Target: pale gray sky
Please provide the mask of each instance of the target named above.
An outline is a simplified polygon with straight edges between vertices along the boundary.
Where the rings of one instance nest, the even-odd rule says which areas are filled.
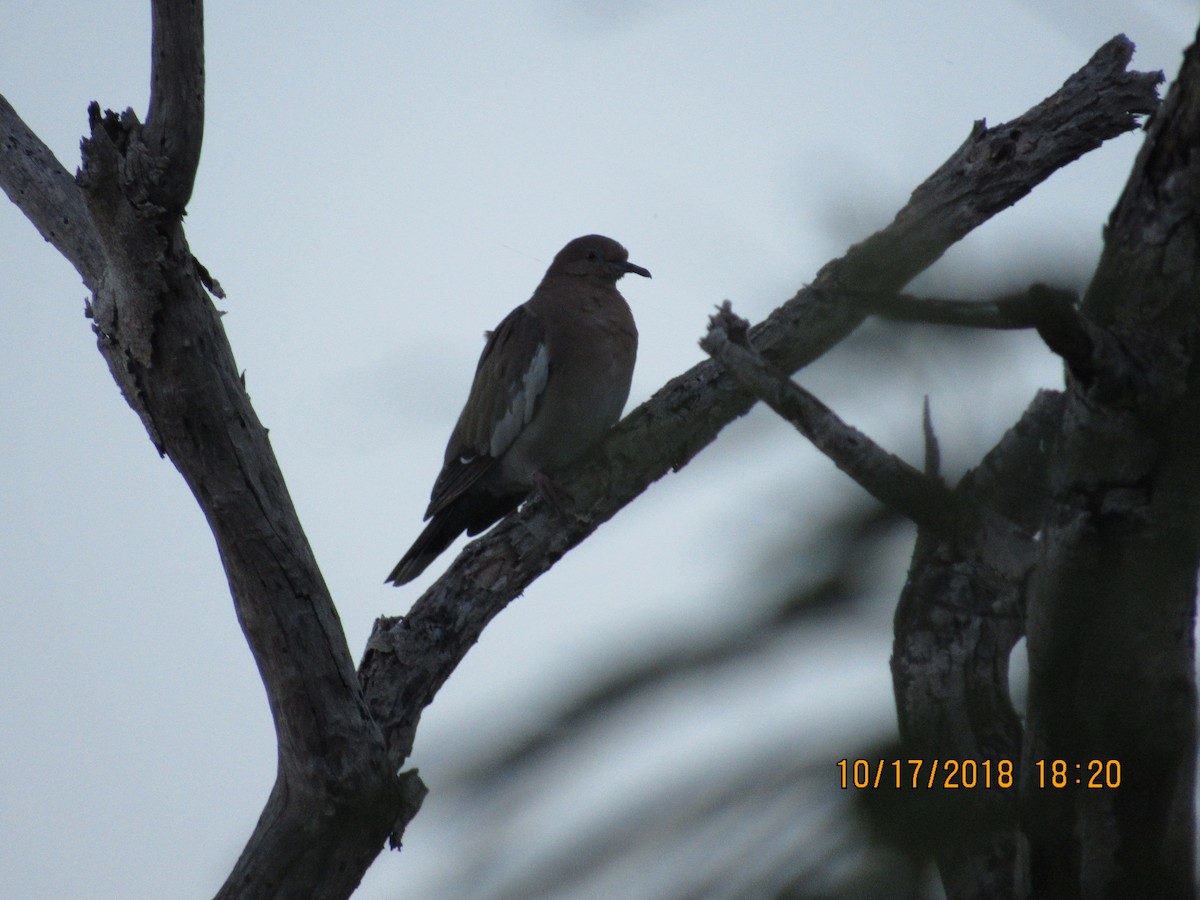
[[[571,237],[596,231],[618,238],[655,279],[622,284],[643,335],[631,406],[702,356],[696,345],[711,306],[729,297],[741,314],[759,320],[845,247],[886,223],[910,191],[964,139],[974,119],[1006,120],[1050,94],[1106,40],[1122,30],[1138,45],[1133,67],[1175,73],[1200,11],[1195,0],[1128,2],[547,2],[360,4],[208,4],[207,115],[203,158],[186,226],[192,249],[227,289],[225,325],[357,655],[377,614],[400,614],[453,556],[401,591],[381,581],[414,536],[486,330],[530,293],[553,254]],[[0,304],[7,328],[0,363],[0,580],[6,591],[0,665],[0,895],[27,898],[209,897],[219,886],[252,828],[274,777],[274,735],[258,677],[236,622],[210,533],[178,474],[156,455],[96,353],[78,276],[9,204],[0,202]],[[462,826],[438,813],[438,749],[512,733],[623,649],[736,618],[739,580],[756,565],[755,546],[795,515],[775,502],[782,488],[818,503],[853,488],[781,423],[753,414],[685,470],[655,486],[500,615],[425,716],[414,757],[435,792],[409,832],[405,853],[381,856],[359,897],[428,898],[462,849]],[[886,613],[851,635],[817,634],[795,668],[796,692],[708,705],[681,700],[653,743],[560,800],[560,814],[676,769],[736,751],[745,716],[765,715],[816,754],[812,733],[845,734],[891,707]],[[149,4],[27,3],[8,11],[0,38],[0,90],[72,171],[89,101],[144,114],[148,94]],[[994,371],[973,370],[961,355],[917,359],[844,385],[844,369],[820,365],[802,378],[820,394],[838,390],[841,414],[891,448],[915,453],[922,394],[931,394],[949,470],[961,473],[1017,416],[1038,386],[1060,383],[1056,362],[1029,336],[1013,335]],[[921,281],[924,287],[980,296],[1041,279],[1085,279],[1100,249],[1100,233],[1141,140],[1120,138],[1071,167],[966,240]]]

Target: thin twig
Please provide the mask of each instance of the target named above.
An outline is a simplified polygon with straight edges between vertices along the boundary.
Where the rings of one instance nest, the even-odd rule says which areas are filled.
[[[889,320],[918,322],[985,329],[1009,330],[1035,328],[1051,314],[1067,309],[1073,310],[1078,303],[1078,295],[1072,291],[1035,284],[1025,291],[987,300],[972,300],[920,297],[905,293],[891,293],[855,290],[842,290],[837,293],[853,302],[860,303],[870,313]]]
[[[841,289],[837,294],[876,315],[891,320],[999,330],[1035,329],[1050,350],[1060,356],[1079,380],[1088,385],[1102,374],[1115,382],[1125,379],[1130,369],[1129,361],[1117,342],[1083,315],[1079,307],[1079,297],[1075,292],[1034,283],[1024,292],[1005,295],[991,300],[972,300],[917,297],[911,294]],[[1098,371],[1098,358],[1104,358],[1105,373]]]
[[[924,472],[927,477],[941,481],[940,469],[941,461],[939,445],[933,425],[929,397],[925,395],[923,407],[923,415],[922,420],[925,452],[924,457]]]

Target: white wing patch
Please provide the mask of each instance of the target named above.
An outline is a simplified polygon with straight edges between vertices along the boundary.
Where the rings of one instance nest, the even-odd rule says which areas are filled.
[[[519,381],[514,384],[510,393],[509,404],[504,414],[493,429],[489,449],[490,457],[499,458],[533,417],[539,399],[545,388],[549,374],[549,354],[545,344],[539,344],[525,372]]]

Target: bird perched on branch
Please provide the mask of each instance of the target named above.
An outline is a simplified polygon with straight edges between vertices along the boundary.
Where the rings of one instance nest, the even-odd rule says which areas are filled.
[[[628,396],[637,351],[637,330],[629,307],[615,285],[627,272],[650,278],[650,271],[629,262],[627,250],[613,239],[590,234],[571,241],[556,256],[530,299],[512,311],[487,338],[466,403],[451,435],[425,516],[429,523],[385,581],[398,586],[415,579],[460,533],[477,534],[517,507],[535,486],[555,507],[562,507],[551,476],[584,455],[619,418]]]

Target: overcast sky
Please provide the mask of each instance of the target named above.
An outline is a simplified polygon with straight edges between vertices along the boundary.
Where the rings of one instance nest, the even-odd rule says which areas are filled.
[[[537,2],[518,3],[207,4],[206,140],[186,229],[192,250],[227,290],[224,323],[358,657],[376,616],[401,614],[453,558],[447,553],[416,584],[397,590],[381,582],[414,537],[487,329],[528,296],[556,251],[570,238],[594,231],[618,238],[655,278],[622,281],[642,335],[630,407],[702,357],[696,343],[712,305],[724,299],[757,322],[849,245],[887,223],[912,189],[960,144],[977,118],[998,124],[1043,99],[1118,31],[1138,44],[1133,67],[1174,74],[1200,14],[1196,0],[920,2]],[[96,352],[78,276],[11,205],[0,202],[0,416],[0,581],[5,587],[0,669],[0,896],[30,898],[202,898],[216,892],[253,827],[274,775],[274,736],[259,678],[237,625],[211,535],[178,473],[156,454]],[[762,562],[755,548],[795,520],[796,508],[854,488],[783,425],[760,413],[736,424],[691,466],[654,486],[499,616],[425,716],[414,757],[435,794],[410,830],[404,854],[384,854],[363,883],[361,898],[428,898],[460,850],[436,805],[440,749],[513,733],[622,649],[737,618],[739,583]],[[72,171],[89,101],[144,114],[148,95],[149,3],[13,3],[0,34],[0,91]],[[916,458],[922,394],[930,393],[950,474],[960,473],[1015,420],[1037,387],[1061,384],[1060,367],[1030,336],[1010,335],[994,368],[978,372],[962,354],[909,359],[902,371],[868,370],[853,384],[833,362],[800,377],[883,444]],[[1142,138],[1129,134],[1088,155],[956,247],[916,287],[979,297],[1047,278],[1082,288],[1100,250],[1101,230]],[[813,688],[761,700],[776,717],[821,732],[889,710],[889,618],[881,614],[850,636],[819,636],[795,673]],[[694,743],[731,753],[729,722],[706,721]],[[580,787],[579,804],[602,793],[607,783]]]

